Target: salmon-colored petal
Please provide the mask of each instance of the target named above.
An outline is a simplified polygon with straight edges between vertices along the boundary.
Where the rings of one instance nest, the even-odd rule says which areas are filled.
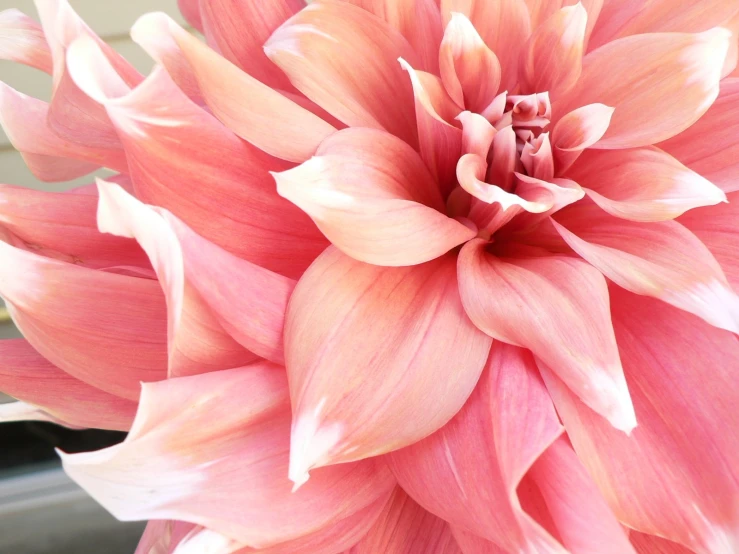
[[[500,63],[502,69],[501,84],[501,90],[513,90],[518,80],[519,59],[522,48],[531,32],[530,21],[527,7],[524,0],[441,0],[440,4],[443,22],[446,26],[450,22],[452,12],[458,12],[466,16],[490,49],[494,52]]]
[[[704,116],[682,133],[659,145],[659,147],[672,155],[685,165],[697,172],[727,192],[739,190],[739,165],[737,161],[739,154],[739,78],[730,78],[721,82],[719,97]]]
[[[462,554],[446,522],[427,512],[398,487],[394,492],[382,513],[364,538],[344,554],[405,554],[409,553],[442,554]]]
[[[603,104],[596,103],[577,108],[560,119],[554,127],[552,133],[552,144],[557,176],[564,174],[571,165],[577,160],[584,150],[591,147],[601,139],[607,130],[613,114],[614,109]]]
[[[583,261],[563,256],[532,258],[499,258],[486,251],[486,241],[477,238],[463,247],[459,257],[460,291],[465,310],[476,325],[494,338],[528,348],[538,357],[551,366],[585,402],[611,422],[615,428],[629,432],[636,424],[628,390],[624,380],[609,315],[609,299],[605,280],[599,272]]]
[[[136,410],[136,403],[107,393],[73,377],[55,366],[43,357],[24,339],[0,340],[0,390],[6,394],[35,406],[56,418],[77,427],[119,430],[129,430]]]
[[[579,2],[576,0],[525,0],[529,10],[532,30],[536,30],[541,25],[558,10],[567,6],[573,6]],[[609,0],[580,0],[580,4],[584,7],[587,13],[587,24],[584,43],[587,46],[589,38],[598,20],[604,5]],[[622,5],[622,9],[626,7]]]
[[[464,111],[455,118],[462,124],[462,149],[465,154],[469,153],[474,154],[486,160],[497,131],[493,126],[486,118],[479,114],[468,111]]]
[[[732,462],[737,456],[739,422],[735,407],[739,399],[734,381],[739,345],[734,334],[711,327],[697,318],[658,301],[631,294],[613,287],[611,292],[613,321],[639,424],[629,437],[615,431],[581,402],[549,371],[543,374],[576,451],[621,522],[641,532],[657,535],[682,544],[698,552],[715,553],[733,551],[739,514],[736,509],[737,489],[737,465]]]
[[[638,532],[632,530],[629,534],[630,541],[638,554],[695,554],[690,550],[678,544],[656,536]]]
[[[402,35],[383,20],[364,10],[348,3],[335,0],[320,0],[306,7],[280,27],[265,45],[266,54],[287,74],[294,86],[321,107],[347,125],[384,129],[414,146],[418,144],[412,89],[397,60],[400,56],[413,66],[418,67],[414,51]]]
[[[579,204],[556,218],[554,225],[567,243],[580,255],[620,286],[635,293],[655,297],[698,316],[718,327],[739,333],[739,299],[729,284],[717,261],[698,238],[677,222],[643,223],[624,221],[605,214],[597,206]]]
[[[0,184],[0,226],[9,231],[29,248],[41,254],[93,268],[106,268],[114,266],[130,266],[146,268],[149,264],[145,254],[135,242],[102,234],[98,231],[96,221],[97,195],[95,190],[85,186],[63,193],[48,192]]]
[[[553,114],[565,114],[580,106],[595,103],[602,103],[615,108],[609,127],[603,138],[595,144],[596,148],[617,149],[650,145],[671,138],[691,126],[709,109],[719,93],[719,82],[731,35],[728,30],[717,28],[698,34],[669,33],[636,35],[617,40],[598,49],[585,56],[580,80],[572,90],[560,98],[552,107]],[[632,61],[636,59],[641,61],[636,66]]]
[[[415,151],[401,140],[386,132],[372,129],[346,129],[335,134],[322,143],[315,157],[296,168],[274,175],[279,194],[291,201],[311,216],[321,230],[336,247],[357,260],[382,266],[404,266],[422,263],[436,258],[476,235],[474,231],[443,214],[444,205],[436,183]]]
[[[563,8],[557,11],[539,26],[533,33],[523,51],[520,62],[522,93],[548,92],[553,102],[574,86],[580,76],[588,14],[582,4],[578,3],[574,6]]]
[[[180,11],[188,23],[201,32],[204,30],[200,7],[201,0],[177,0],[178,6]]]
[[[716,204],[727,200],[724,192],[702,176],[686,167],[670,155],[655,147],[607,151],[590,150],[583,153],[572,168],[567,171],[567,176],[586,188],[587,195],[604,210],[614,216],[634,221],[649,222],[671,220],[694,208]]]
[[[101,231],[137,240],[148,255],[157,274],[167,301],[168,325],[169,376],[176,376],[196,374],[242,366],[255,360],[257,356],[241,347],[224,329],[204,298],[198,291],[187,271],[193,264],[184,262],[186,253],[192,256],[191,246],[183,247],[181,239],[167,221],[167,217],[144,205],[113,184],[99,181],[100,201],[98,212],[98,224]],[[219,275],[227,274],[232,275],[233,269],[227,270],[221,265],[217,265]],[[224,288],[219,282],[209,283],[214,288]],[[198,250],[199,256],[204,257],[209,250]],[[262,298],[269,296],[272,291],[261,291]],[[213,250],[216,246],[200,238]]]
[[[380,462],[370,460],[318,470],[308,484],[294,494],[286,477],[288,461],[290,416],[289,394],[285,374],[281,367],[265,362],[246,367],[194,376],[182,377],[144,385],[139,410],[131,431],[124,443],[98,452],[62,456],[66,472],[120,520],[173,519],[195,523],[252,547],[268,547],[315,532],[327,526],[338,524],[373,506],[378,515],[394,487],[392,475]],[[353,524],[368,528],[364,519]]]
[[[122,98],[106,100],[104,86],[86,65],[80,65],[77,77],[91,96],[101,97],[125,148],[135,192],[142,201],[163,207],[181,219],[200,235],[240,257],[274,271],[290,276],[299,276],[327,243],[306,215],[277,194],[267,170],[285,169],[288,164],[269,156],[238,138],[206,111],[192,102],[160,66],[141,85]],[[221,214],[221,218],[212,218],[213,213]]]
[[[206,37],[209,43],[214,45],[223,56],[253,77],[273,88],[290,89],[290,83],[285,74],[267,58],[262,47],[273,32],[284,22],[306,5],[305,0],[271,0],[267,2],[256,0],[242,0],[238,2],[231,0],[200,0],[200,10]]]
[[[457,292],[455,256],[450,254],[426,264],[401,268],[385,268],[359,263],[330,247],[309,269],[299,282],[290,301],[285,329],[286,359],[291,391],[293,414],[290,478],[298,485],[306,481],[311,468],[368,457],[399,448],[423,438],[446,423],[464,403],[478,379],[492,341],[473,326],[465,314]],[[432,413],[425,408],[434,404]]]
[[[451,98],[459,105],[473,112],[481,112],[492,103],[497,94],[501,77],[501,66],[496,56],[484,42],[468,18],[464,14],[453,12],[445,30],[439,53],[440,74],[444,85]]]
[[[51,52],[41,27],[37,22],[17,9],[8,9],[0,12],[0,59],[13,61],[30,66],[50,74],[52,70],[52,63]]]
[[[157,282],[153,280],[91,269],[38,255],[0,241],[0,294],[4,298],[17,326],[35,349],[52,363],[71,375],[107,392],[136,401],[140,391],[140,382],[162,379],[166,374],[166,316],[163,296]]]

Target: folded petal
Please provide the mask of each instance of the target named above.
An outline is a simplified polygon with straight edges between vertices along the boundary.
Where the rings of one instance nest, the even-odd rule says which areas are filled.
[[[141,402],[132,430],[122,444],[96,452],[61,456],[66,472],[120,520],[174,519],[198,524],[254,548],[265,548],[312,533],[374,507],[376,517],[383,508],[394,486],[392,475],[381,463],[371,460],[321,469],[301,491],[293,493],[286,475],[288,462],[290,410],[287,380],[281,367],[263,361],[251,366],[201,375],[177,378],[143,386]],[[355,524],[368,528],[365,518]]]
[[[486,251],[486,242],[477,238],[463,247],[459,257],[460,293],[465,309],[474,323],[493,338],[528,348],[555,371],[582,400],[611,422],[615,428],[628,432],[636,425],[628,390],[623,375],[610,319],[608,293],[605,280],[598,271],[581,260],[559,255],[534,258],[500,258]]]
[[[37,22],[17,9],[8,9],[0,12],[0,59],[13,61],[27,65],[48,73],[52,73],[52,63],[51,52],[41,27]]]
[[[739,190],[739,170],[737,161],[739,154],[739,78],[729,78],[721,82],[719,97],[705,114],[693,125],[678,135],[658,146],[665,151],[727,192]]]
[[[571,169],[567,170],[567,176],[586,188],[587,195],[605,211],[617,217],[634,221],[647,222],[671,220],[694,208],[716,204],[727,200],[724,192],[702,176],[686,167],[669,154],[655,147],[645,147],[625,150],[591,150],[584,152]]]
[[[371,129],[345,129],[333,135],[321,144],[316,156],[296,168],[274,175],[278,193],[295,204],[312,217],[318,227],[335,246],[357,260],[382,266],[403,266],[419,264],[439,257],[458,245],[475,236],[475,231],[445,215],[443,201],[436,183],[419,156],[410,146],[387,132]]]
[[[297,484],[304,483],[311,468],[377,455],[415,442],[439,428],[453,416],[470,394],[482,370],[492,340],[475,328],[464,313],[457,291],[455,256],[451,254],[425,264],[401,268],[383,268],[358,262],[330,247],[309,269],[299,282],[291,299],[285,326],[286,363],[291,386],[293,416],[290,477]]]
[[[306,7],[280,27],[265,45],[265,50],[270,59],[286,73],[295,87],[321,107],[347,125],[384,129],[414,146],[418,143],[411,85],[396,60],[401,57],[417,68],[415,53],[404,37],[384,21],[370,13],[349,3],[332,0],[323,0]]]
[[[654,297],[699,316],[712,325],[739,333],[739,298],[728,282],[719,264],[699,238],[677,222],[643,223],[624,221],[607,215],[594,205],[579,204],[556,218],[554,224],[562,237],[573,249],[610,279],[631,292]]]
[[[92,269],[41,256],[0,241],[0,291],[19,329],[34,348],[49,361],[71,375],[104,391],[132,400],[138,400],[141,382],[161,379],[166,376],[166,315],[163,295],[157,282],[150,279]]]
[[[582,4],[578,3],[574,6],[563,8],[557,11],[539,26],[530,37],[521,57],[522,93],[534,93],[548,91],[553,101],[574,86],[581,74],[585,37],[588,15]]]
[[[253,77],[273,88],[290,89],[290,83],[285,74],[267,58],[262,47],[273,32],[284,22],[306,5],[305,0],[272,0],[265,2],[258,0],[243,0],[236,2],[229,0],[200,0],[200,12],[206,37],[223,56]]]
[[[136,410],[136,403],[102,391],[68,374],[52,364],[42,356],[25,339],[0,340],[0,390],[6,394],[36,407],[54,418],[76,427],[118,430],[129,430]]]
[[[585,56],[581,76],[576,86],[552,105],[553,114],[565,114],[578,107],[594,103],[601,103],[615,108],[608,130],[595,148],[613,149],[646,146],[671,138],[691,126],[708,110],[718,95],[721,73],[732,33],[725,29],[716,28],[699,34],[663,33],[636,35],[617,40],[601,47]]]
[[[737,465],[732,462],[737,456],[739,422],[735,407],[739,399],[734,383],[739,344],[733,334],[711,327],[695,317],[658,301],[634,295],[614,287],[611,292],[614,326],[626,375],[640,425],[629,436],[616,432],[588,408],[548,371],[543,374],[574,448],[618,518],[624,525],[641,532],[660,536],[682,544],[695,551],[708,553],[731,552],[734,548],[739,515],[737,508]]]
[[[584,150],[591,147],[601,139],[607,130],[613,114],[614,109],[603,104],[596,103],[577,108],[560,119],[554,127],[552,133],[552,143],[556,169],[558,176],[564,174],[570,166],[574,163]]]

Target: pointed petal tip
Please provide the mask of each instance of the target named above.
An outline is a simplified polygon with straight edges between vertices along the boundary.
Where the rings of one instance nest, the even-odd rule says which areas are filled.
[[[637,426],[637,421],[635,411],[629,391],[626,382],[623,378],[616,378],[609,385],[612,402],[610,409],[604,414],[613,427],[623,432],[629,437],[632,432]],[[622,371],[619,366],[617,374],[622,375]]]
[[[314,410],[296,411],[291,438],[288,478],[294,483],[293,492],[297,491],[309,478],[309,470],[330,464],[330,455],[343,436],[342,425],[336,423],[327,425],[321,421],[320,415],[326,402],[324,398]]]

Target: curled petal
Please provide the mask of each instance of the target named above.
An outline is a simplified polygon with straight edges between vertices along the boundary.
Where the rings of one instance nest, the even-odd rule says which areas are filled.
[[[482,115],[468,111],[464,111],[456,117],[461,122],[463,131],[462,140],[462,150],[465,154],[470,153],[474,154],[485,160],[492,145],[497,130]]]
[[[591,147],[601,139],[607,130],[613,114],[614,109],[603,104],[596,103],[577,108],[560,119],[554,127],[552,134],[553,155],[555,160],[557,175],[564,174],[570,166],[574,163],[584,150]]]
[[[458,296],[455,257],[448,255],[422,265],[400,268],[385,268],[359,263],[330,247],[308,270],[297,285],[289,306],[285,329],[286,361],[291,387],[293,414],[290,478],[298,485],[306,481],[311,468],[368,457],[399,448],[423,438],[446,423],[464,403],[479,378],[492,340],[474,327],[465,314]],[[428,405],[436,407],[429,413]]]
[[[476,325],[494,338],[528,348],[539,358],[552,367],[582,400],[611,422],[618,429],[629,432],[636,424],[628,389],[624,380],[609,315],[609,300],[605,280],[599,272],[583,261],[563,256],[535,258],[499,258],[485,251],[486,243],[479,238],[464,245],[459,257],[460,291],[465,310]]]
[[[435,259],[474,236],[475,232],[443,214],[444,205],[436,183],[415,151],[399,139],[385,132],[371,129],[346,129],[335,134],[322,143],[315,157],[296,168],[275,175],[278,193],[298,206],[312,217],[321,231],[342,251],[360,261],[387,266],[413,265]]]
[[[549,181],[553,179],[554,175],[554,161],[551,143],[549,137],[549,133],[543,133],[525,144],[521,156],[521,161],[529,176],[544,181]]]
[[[0,12],[0,59],[13,61],[30,66],[50,74],[53,70],[51,52],[41,27],[36,21],[16,9],[8,9]]]
[[[286,475],[288,462],[290,411],[287,382],[282,367],[263,362],[251,366],[201,375],[177,378],[143,386],[141,402],[132,430],[122,444],[96,452],[61,456],[66,472],[120,520],[175,519],[197,524],[254,548],[266,548],[300,538],[346,520],[365,530],[372,518],[365,510],[373,510],[376,518],[395,486],[390,472],[380,463],[370,460],[318,470],[305,488],[293,493]]]
[[[43,357],[24,339],[0,340],[0,388],[4,393],[36,407],[53,418],[75,427],[126,430],[130,428],[136,409],[134,402],[104,392],[73,377],[52,364]]]

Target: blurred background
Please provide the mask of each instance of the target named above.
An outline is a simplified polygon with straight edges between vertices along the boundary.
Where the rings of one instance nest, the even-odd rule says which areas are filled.
[[[99,431],[72,431],[47,423],[26,422],[0,424],[0,554],[78,554],[90,552],[109,554],[132,554],[143,530],[143,523],[121,523],[108,514],[65,476],[54,451],[57,447],[67,452],[88,451],[114,444],[123,439],[123,434]],[[184,25],[175,0],[67,0],[94,31],[145,74],[151,69],[152,61],[129,37],[129,29],[140,15],[153,11],[164,11]],[[46,184],[38,181],[27,169],[21,157],[10,144],[4,132],[0,128],[0,182],[48,190],[58,190],[92,182],[92,176],[67,183]],[[21,92],[48,101],[50,96],[50,76],[22,65],[0,60],[0,79]],[[0,11],[15,7],[38,20],[33,0],[0,0]],[[19,337],[0,299],[0,340]],[[0,393],[0,403],[13,401]]]

